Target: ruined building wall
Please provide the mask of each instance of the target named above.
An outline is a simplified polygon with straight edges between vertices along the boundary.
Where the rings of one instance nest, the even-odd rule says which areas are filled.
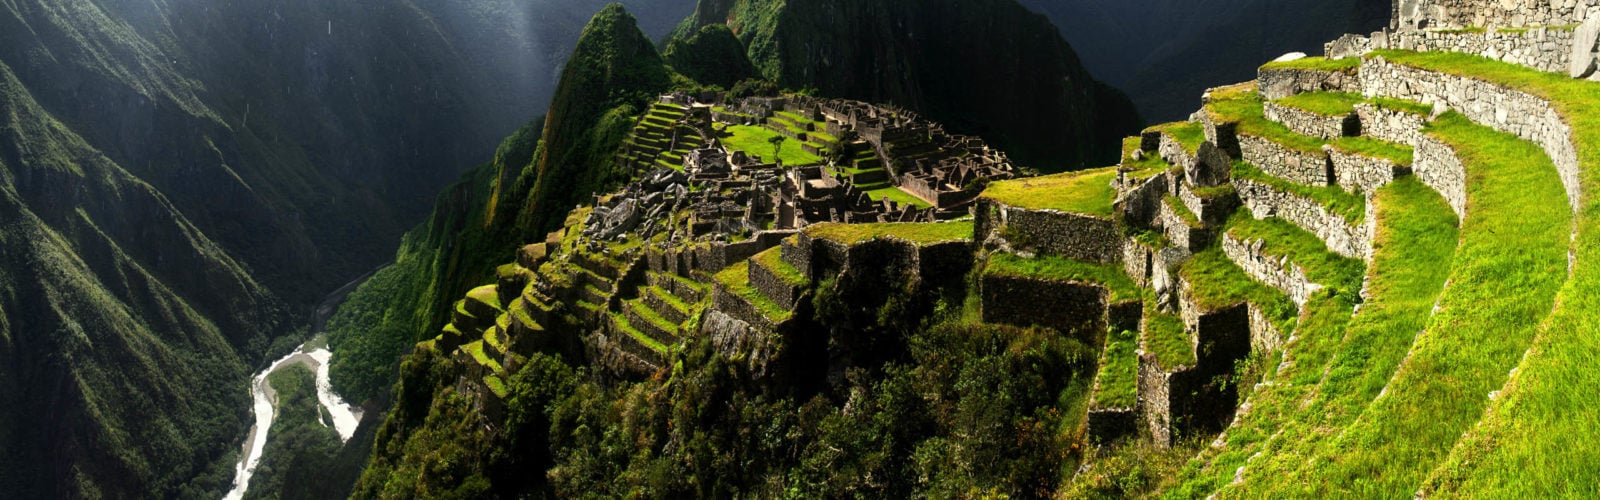
[[[1554,26],[1582,23],[1593,9],[1600,7],[1600,0],[1397,0],[1394,4],[1394,27],[1398,29],[1438,28]]]

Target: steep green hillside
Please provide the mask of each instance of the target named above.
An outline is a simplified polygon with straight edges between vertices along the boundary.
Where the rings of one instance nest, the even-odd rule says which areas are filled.
[[[1115,161],[1118,140],[1136,129],[1140,122],[1130,100],[1092,78],[1050,21],[1021,7],[1013,0],[874,0],[831,0],[807,2],[776,0],[702,0],[695,13],[673,35],[681,40],[707,24],[727,24],[746,46],[749,58],[764,76],[787,88],[813,88],[823,95],[897,104],[918,111],[959,131],[981,135],[991,144],[1008,151],[1019,163],[1048,171],[1097,166]]]
[[[647,102],[668,87],[668,71],[653,47],[638,29],[635,20],[618,4],[611,4],[595,16],[579,41],[547,118],[524,127],[502,144],[492,163],[474,169],[442,194],[429,221],[407,235],[395,261],[355,292],[330,323],[330,342],[336,353],[332,376],[336,387],[345,395],[361,398],[382,396],[392,382],[394,360],[415,342],[433,336],[449,317],[449,305],[467,290],[493,277],[494,266],[509,261],[520,244],[543,240],[544,232],[558,228],[569,209],[592,194],[618,185],[632,175],[616,166],[613,155]]]
[[[4,276],[0,281],[0,366],[7,381],[0,416],[0,447],[6,450],[0,488],[18,497],[135,496],[219,496],[226,491],[248,416],[247,374],[265,357],[301,340],[288,335],[322,295],[387,259],[400,232],[425,213],[423,201],[506,132],[470,115],[489,106],[461,76],[471,70],[437,20],[411,2],[126,2],[103,0],[26,0],[0,3],[0,149]]]
[[[702,83],[720,86],[726,89],[732,88],[736,83],[759,75],[748,58],[743,44],[726,25],[714,24],[702,27],[691,36],[684,38],[674,38],[668,44],[662,55],[676,72]]]

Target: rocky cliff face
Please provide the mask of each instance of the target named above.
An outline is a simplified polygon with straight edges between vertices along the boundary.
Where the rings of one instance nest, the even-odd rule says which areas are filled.
[[[746,45],[749,57],[764,76],[787,88],[812,88],[825,95],[901,105],[916,110],[959,131],[982,135],[988,142],[1009,151],[1019,163],[1050,171],[1113,162],[1118,138],[1137,126],[1138,118],[1127,98],[1094,80],[1048,20],[1025,9],[1012,0],[954,1],[880,1],[834,0],[815,2],[750,1],[736,2],[702,0],[691,22],[679,27],[678,37],[706,24],[726,23]]]

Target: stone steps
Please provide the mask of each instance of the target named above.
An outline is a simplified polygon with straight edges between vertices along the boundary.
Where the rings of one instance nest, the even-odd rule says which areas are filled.
[[[643,287],[640,295],[643,302],[660,316],[675,324],[681,324],[687,321],[691,315],[691,305],[685,303],[678,297],[658,287],[652,286]]]
[[[1360,288],[1365,268],[1361,261],[1342,257],[1332,253],[1320,239],[1290,223],[1276,219],[1257,220],[1246,218],[1239,221],[1222,235],[1221,248],[1227,257],[1256,281],[1280,290],[1302,308],[1313,294],[1327,286],[1333,286],[1353,293]]]
[[[665,319],[648,306],[638,299],[623,301],[621,314],[633,328],[662,344],[675,344],[681,336],[681,327]]]
[[[789,263],[782,260],[780,247],[774,247],[758,254],[749,260],[748,275],[749,283],[765,297],[786,310],[792,310],[798,301],[802,292],[808,281],[800,271]]]
[[[1375,223],[1370,204],[1361,195],[1352,195],[1337,187],[1312,188],[1285,182],[1260,172],[1247,163],[1236,164],[1233,183],[1244,208],[1249,209],[1255,218],[1275,217],[1285,220],[1317,236],[1329,249],[1343,256],[1362,259],[1370,258]]]

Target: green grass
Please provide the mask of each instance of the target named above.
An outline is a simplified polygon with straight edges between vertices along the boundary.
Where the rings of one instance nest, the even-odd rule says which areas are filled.
[[[1363,136],[1357,137],[1342,137],[1330,143],[1335,149],[1343,152],[1373,158],[1384,159],[1401,166],[1411,166],[1414,162],[1414,148],[1399,144]]]
[[[1179,197],[1169,195],[1164,198],[1163,202],[1172,209],[1187,226],[1194,229],[1202,229],[1204,226],[1196,214],[1195,215]]]
[[[728,291],[746,300],[760,313],[775,324],[788,320],[794,314],[780,306],[751,286],[748,279],[748,267],[751,263],[747,260],[729,266],[714,276],[715,280],[725,286]]]
[[[1197,122],[1175,122],[1154,126],[1147,129],[1162,132],[1171,136],[1190,154],[1195,154],[1202,143],[1206,141],[1203,125]]]
[[[1355,57],[1332,60],[1318,56],[1313,57],[1306,57],[1298,60],[1285,62],[1269,62],[1259,68],[1264,70],[1295,69],[1336,72],[1353,72],[1359,67],[1360,59]]]
[[[1589,391],[1580,390],[1600,385],[1600,373],[1593,369],[1600,354],[1600,318],[1600,267],[1595,262],[1600,256],[1600,182],[1600,86],[1466,54],[1380,51],[1373,54],[1399,64],[1491,82],[1549,100],[1573,131],[1573,145],[1578,147],[1579,181],[1586,196],[1578,209],[1578,235],[1573,275],[1557,297],[1558,308],[1544,321],[1531,349],[1489,414],[1457,447],[1425,488],[1440,495],[1466,492],[1503,497],[1549,497],[1553,495],[1594,495],[1594,484],[1600,484],[1600,470],[1591,465],[1600,462],[1600,453],[1585,443],[1600,441],[1600,426],[1594,426],[1600,401]]]
[[[785,283],[789,285],[802,287],[808,284],[808,281],[800,271],[781,259],[781,247],[774,247],[752,257],[751,261],[770,271],[777,276]]]
[[[508,393],[504,380],[497,375],[491,374],[481,378],[485,387],[498,398],[503,399],[507,397]]]
[[[1189,284],[1196,305],[1204,312],[1216,311],[1246,302],[1252,303],[1266,312],[1268,317],[1278,323],[1292,320],[1296,315],[1297,306],[1284,294],[1278,290],[1255,281],[1236,265],[1217,247],[1197,253],[1181,267],[1180,274]]]
[[[1171,370],[1183,366],[1193,366],[1197,361],[1192,339],[1178,316],[1159,312],[1156,308],[1154,300],[1146,300],[1143,324],[1143,346],[1162,370]]]
[[[1467,168],[1471,215],[1461,229],[1461,246],[1438,310],[1387,387],[1387,396],[1376,401],[1343,434],[1319,447],[1316,466],[1297,469],[1293,481],[1276,475],[1269,480],[1280,487],[1312,486],[1288,494],[1379,495],[1412,494],[1446,455],[1458,438],[1483,416],[1490,392],[1499,389],[1532,340],[1541,320],[1549,315],[1559,289],[1566,280],[1566,244],[1571,215],[1553,165],[1538,146],[1471,123],[1453,112],[1435,123],[1428,132],[1454,146]]]
[[[1411,346],[1416,334],[1427,326],[1433,306],[1442,291],[1452,265],[1458,234],[1456,219],[1443,198],[1414,178],[1406,177],[1379,190],[1376,195],[1378,223],[1368,300],[1350,323],[1327,368],[1313,373],[1298,372],[1308,385],[1321,382],[1308,405],[1292,398],[1256,398],[1257,409],[1270,405],[1280,406],[1281,417],[1275,425],[1279,437],[1263,444],[1263,458],[1252,464],[1248,477],[1254,479],[1275,478],[1304,463],[1308,455],[1355,419],[1382,391]],[[1273,480],[1246,482],[1251,496],[1267,495],[1262,489],[1277,486]]]
[[[1426,485],[1425,491],[1446,495],[1470,492],[1486,496],[1516,497],[1569,495],[1594,496],[1600,481],[1600,451],[1585,444],[1599,441],[1600,400],[1592,392],[1579,389],[1600,386],[1600,373],[1592,368],[1600,355],[1600,336],[1574,332],[1600,332],[1600,318],[1592,312],[1600,309],[1600,220],[1600,135],[1600,85],[1478,57],[1451,53],[1429,54],[1381,50],[1373,54],[1400,64],[1492,82],[1548,99],[1572,130],[1581,170],[1579,181],[1585,195],[1578,208],[1576,256],[1571,278],[1558,294],[1556,310],[1544,321],[1530,351],[1486,418],[1456,448]]]
[[[676,296],[664,289],[656,286],[643,287],[644,293],[649,293],[665,303],[670,307],[687,316],[689,315],[692,310],[691,306],[680,298]]]
[[[1268,174],[1253,165],[1243,162],[1236,162],[1233,169],[1233,178],[1251,181],[1267,185],[1278,191],[1292,194],[1311,199],[1326,208],[1332,213],[1340,215],[1351,225],[1358,225],[1364,223],[1366,210],[1366,197],[1348,192],[1337,186],[1308,186],[1287,181]]]
[[[883,187],[875,189],[866,189],[865,186],[857,186],[862,188],[869,196],[876,200],[887,198],[903,206],[908,205],[915,207],[917,209],[925,209],[933,207],[933,205],[894,186]]]
[[[987,275],[993,275],[1037,279],[1064,282],[1095,283],[1103,286],[1109,291],[1109,302],[1116,303],[1141,298],[1141,291],[1130,279],[1119,264],[1095,264],[1054,256],[1038,256],[1026,258],[1007,253],[991,254],[984,272]]]
[[[1291,223],[1278,218],[1255,219],[1249,214],[1248,209],[1242,209],[1234,218],[1227,234],[1236,239],[1248,241],[1262,240],[1261,252],[1268,256],[1287,257],[1289,261],[1302,267],[1310,281],[1350,294],[1359,294],[1366,265],[1359,259],[1348,258],[1329,251],[1323,241],[1313,234]]]
[[[756,126],[733,125],[726,128],[729,135],[721,139],[723,145],[731,150],[745,152],[751,155],[760,156],[768,161],[772,161],[773,146],[768,140],[782,135],[764,127]],[[805,151],[800,147],[800,141],[789,139],[783,143],[779,157],[785,165],[809,165],[823,162],[822,158]]]
[[[1342,137],[1329,141],[1296,133],[1284,125],[1267,119],[1264,114],[1261,95],[1257,92],[1229,92],[1225,94],[1214,94],[1212,102],[1205,109],[1220,121],[1238,123],[1238,133],[1259,137],[1290,149],[1312,154],[1321,155],[1323,146],[1328,145],[1347,153],[1389,160],[1397,164],[1408,166],[1412,164],[1413,151],[1411,147],[1366,137]],[[1316,102],[1320,99],[1330,101],[1348,99],[1349,97],[1317,97],[1330,95],[1339,96],[1344,94],[1309,93],[1298,95],[1278,102],[1284,102],[1299,98]],[[1333,105],[1327,103],[1313,105]],[[1308,99],[1301,96],[1313,96]]]
[[[848,245],[853,245],[879,238],[893,237],[918,244],[929,244],[972,240],[974,228],[972,222],[947,222],[943,223],[888,223],[854,224],[825,223],[808,226],[803,230],[809,235],[816,238],[826,239]]]
[[[1114,167],[995,182],[989,185],[982,196],[1015,207],[1028,209],[1053,210],[1103,217],[1111,217],[1116,193],[1111,184],[1118,174]]]
[[[467,298],[484,304],[495,310],[503,310],[504,308],[499,298],[497,285],[490,284],[475,288],[467,293]]]
[[[668,350],[667,346],[659,341],[640,331],[630,323],[624,315],[612,313],[611,317],[616,323],[619,329],[632,338],[653,351],[662,354],[666,354]]]
[[[1143,160],[1136,161],[1132,158],[1134,151],[1139,150],[1142,143],[1142,137],[1136,136],[1125,138],[1123,144],[1123,153],[1120,166],[1131,171],[1126,174],[1128,178],[1140,180],[1149,178],[1166,171],[1172,167],[1156,152],[1146,152]]]
[[[631,307],[634,311],[641,318],[655,326],[659,329],[675,335],[679,333],[679,325],[672,322],[661,316],[655,311],[645,304],[639,298],[634,300],[626,301],[627,307]]]
[[[1137,402],[1138,360],[1137,356],[1138,334],[1133,332],[1121,331],[1108,334],[1105,348],[1102,352],[1099,371],[1093,396],[1095,403],[1101,408],[1129,408],[1135,406]]]
[[[1353,113],[1355,104],[1362,102],[1366,99],[1359,94],[1332,92],[1307,92],[1273,101],[1279,104],[1325,116],[1341,116]]]
[[[1386,109],[1404,112],[1425,117],[1431,115],[1432,111],[1432,107],[1418,102],[1382,97],[1373,98],[1371,102],[1381,109]]]

